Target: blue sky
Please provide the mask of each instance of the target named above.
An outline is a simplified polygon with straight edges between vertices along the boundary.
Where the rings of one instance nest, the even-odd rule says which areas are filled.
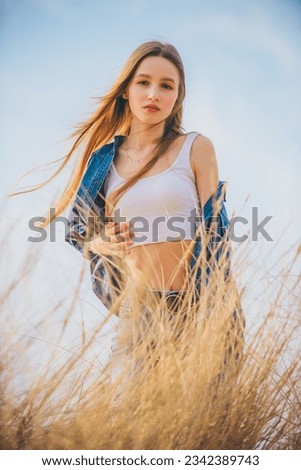
[[[42,181],[52,173],[48,170],[29,175],[16,187],[18,177],[30,169],[63,157],[69,148],[65,140],[72,131],[75,124],[87,118],[96,108],[91,97],[103,95],[118,74],[127,56],[142,42],[153,39],[168,41],[174,44],[180,52],[185,66],[187,85],[187,96],[184,109],[184,126],[187,131],[195,130],[208,136],[215,146],[221,180],[228,180],[227,207],[229,216],[242,214],[250,222],[252,207],[258,207],[260,221],[268,214],[273,217],[267,228],[274,241],[259,240],[250,244],[253,271],[272,273],[272,263],[283,250],[298,239],[301,226],[299,213],[301,90],[301,27],[301,2],[292,0],[187,0],[183,3],[172,0],[111,0],[6,0],[1,3],[0,60],[1,66],[0,115],[2,195],[2,231],[11,223],[9,240],[11,255],[20,258],[28,247],[28,218],[45,213],[51,201],[64,187],[69,175],[70,166],[52,183],[40,191],[10,199],[3,198],[9,191]],[[45,246],[39,278],[46,273],[48,281],[43,284],[48,293],[57,294],[57,282],[66,294],[76,280],[75,272],[80,269],[82,259],[65,244],[61,235],[57,243]],[[81,300],[98,309],[98,302],[87,287]]]

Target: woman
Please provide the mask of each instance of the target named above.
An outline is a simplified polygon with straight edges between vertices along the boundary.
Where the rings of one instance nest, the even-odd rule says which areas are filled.
[[[102,100],[100,108],[88,122],[80,128],[78,142],[90,131],[90,138],[79,170],[74,179],[74,190],[84,172],[84,165],[89,163],[69,216],[70,231],[66,239],[90,260],[93,286],[95,292],[106,306],[120,317],[114,356],[119,364],[125,352],[130,352],[143,336],[153,317],[156,302],[165,300],[165,305],[173,318],[185,298],[194,291],[189,300],[196,301],[200,293],[201,276],[207,285],[213,264],[223,257],[227,260],[230,255],[228,227],[229,222],[224,204],[225,196],[224,182],[219,182],[217,163],[212,142],[205,136],[194,132],[185,134],[181,128],[185,83],[183,64],[177,50],[171,45],[155,41],[142,44],[132,53],[119,77],[109,92]],[[201,245],[200,237],[194,239],[199,220],[202,212],[206,230],[210,232],[206,244]],[[205,272],[201,275],[200,258],[206,261]],[[229,263],[225,270],[225,280],[230,276]],[[113,142],[104,144],[114,138]]]
[[[83,153],[68,185],[58,202],[55,214],[47,218],[44,227],[73,201],[69,215],[69,231],[65,239],[83,254],[90,262],[93,290],[107,308],[119,317],[119,327],[113,355],[119,361],[123,353],[132,351],[135,343],[139,343],[154,316],[155,306],[161,301],[161,311],[167,312],[164,317],[174,320],[184,301],[188,306],[200,299],[201,285],[206,286],[220,260],[226,260],[223,279],[229,283],[230,269],[229,222],[224,204],[225,196],[225,183],[219,180],[217,164],[213,145],[209,138],[196,132],[184,133],[181,125],[185,92],[185,79],[182,61],[174,46],[151,40],[139,46],[129,57],[120,75],[108,93],[100,101],[97,111],[71,135],[78,137],[56,174],[64,167],[77,147],[85,141]],[[178,334],[182,330],[178,324]]]

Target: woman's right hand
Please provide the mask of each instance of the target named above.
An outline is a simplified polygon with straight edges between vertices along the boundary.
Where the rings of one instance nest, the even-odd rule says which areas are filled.
[[[131,239],[134,234],[131,227],[130,223],[126,222],[124,223],[120,223],[113,221],[105,223],[105,227],[104,231],[105,237],[100,236],[91,241],[89,245],[90,250],[97,254],[102,255],[116,255],[121,257],[125,254],[130,254],[130,249],[134,242]]]

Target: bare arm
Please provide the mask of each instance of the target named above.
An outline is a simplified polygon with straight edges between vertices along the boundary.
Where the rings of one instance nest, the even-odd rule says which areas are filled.
[[[200,135],[195,138],[191,151],[191,164],[195,174],[197,190],[202,209],[203,209],[210,196],[215,193],[219,182],[218,168],[216,158],[214,147],[210,139],[202,135]]]

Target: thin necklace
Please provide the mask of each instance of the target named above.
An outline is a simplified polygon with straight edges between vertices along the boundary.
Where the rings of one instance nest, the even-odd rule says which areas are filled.
[[[146,157],[136,160],[134,159],[129,155],[128,150],[126,150],[124,149],[126,153],[127,158],[129,159],[133,162],[138,163],[142,161],[147,160],[145,159],[149,156],[147,155]]]

